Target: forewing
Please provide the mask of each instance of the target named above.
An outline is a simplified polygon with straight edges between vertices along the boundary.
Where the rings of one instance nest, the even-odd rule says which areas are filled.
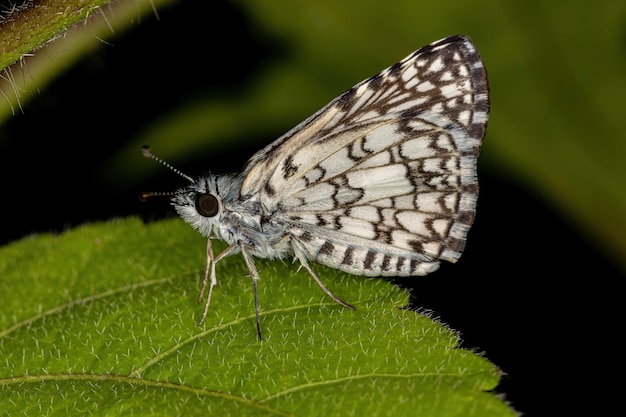
[[[476,161],[486,127],[489,104],[485,69],[475,48],[467,37],[456,36],[433,43],[415,52],[397,64],[358,84],[279,139],[252,157],[244,171],[246,175],[242,188],[242,195],[257,194],[264,208],[275,217],[296,225],[322,227],[337,241],[343,236],[361,238],[394,248],[452,261],[457,261],[463,248],[466,234],[473,220],[478,189],[476,178]]]

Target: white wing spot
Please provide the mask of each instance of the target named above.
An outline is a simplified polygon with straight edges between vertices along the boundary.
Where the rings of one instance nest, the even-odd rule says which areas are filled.
[[[455,80],[453,75],[451,71],[444,71],[440,77],[439,80],[443,82],[448,82],[453,81]]]
[[[467,126],[471,123],[470,122],[471,111],[467,110],[466,110],[459,112],[457,117],[460,123],[466,126]]]
[[[440,211],[440,205],[438,201],[443,194],[440,192],[432,192],[428,193],[420,193],[416,195],[415,202],[416,208],[421,211],[424,212],[436,213]]]
[[[393,144],[399,142],[405,135],[398,133],[396,123],[387,123],[373,130],[366,135],[365,148],[375,152],[376,151],[387,148]]]
[[[445,208],[450,211],[456,211],[456,207],[458,202],[458,195],[455,193],[448,193],[444,198],[444,200]]]
[[[342,216],[339,219],[339,223],[341,227],[342,232],[356,236],[362,237],[370,240],[375,239],[376,235],[373,225],[371,221]]]
[[[441,57],[437,57],[436,59],[432,61],[431,65],[429,66],[428,70],[432,72],[440,72],[445,66],[443,61]]]
[[[375,92],[371,90],[365,85],[357,89],[356,95],[359,96],[357,100],[348,112],[348,115],[350,115],[357,111],[364,106],[374,93]]]
[[[402,79],[405,83],[410,80],[414,79],[417,75],[418,71],[417,70],[414,66],[410,65],[409,64],[405,70],[402,75]]]
[[[412,90],[414,87],[420,83],[420,81],[416,76],[405,83],[404,88],[408,90]],[[427,100],[427,98],[424,98],[424,100]]]
[[[406,230],[411,233],[424,236],[430,236],[431,232],[424,226],[431,217],[429,214],[419,212],[411,211],[401,211],[396,214],[396,219],[401,226]]]
[[[468,77],[470,74],[470,72],[467,66],[465,65],[460,65],[458,68],[459,75],[464,78]]]
[[[350,209],[350,217],[357,218],[357,219],[366,220],[372,223],[377,223],[381,221],[380,216],[376,207],[372,206],[357,206]]]
[[[416,90],[420,92],[426,92],[436,88],[434,84],[433,84],[429,81],[425,81],[418,85],[418,86]]]
[[[447,85],[440,86],[441,93],[444,97],[449,98],[457,97],[457,96],[461,95],[462,91],[456,84],[445,84]]]
[[[406,93],[399,94],[392,98],[387,101],[390,105],[399,101],[403,101],[411,97],[413,95],[409,92],[404,92]]]
[[[446,236],[448,229],[449,229],[450,221],[446,219],[437,219],[431,222],[432,226],[432,227],[435,232],[441,237]]]
[[[431,107],[431,111],[432,111],[435,113],[443,113],[444,111],[444,107],[443,103],[439,103],[441,102],[437,103]]]
[[[400,153],[404,158],[411,159],[418,159],[422,158],[431,157],[435,155],[435,150],[429,147],[430,137],[426,136],[423,136],[408,140],[401,145],[400,149]]]
[[[438,172],[440,171],[440,167],[441,159],[439,158],[430,158],[423,161],[423,170],[427,172]]]
[[[451,139],[449,135],[445,133],[443,133],[438,136],[436,143],[437,147],[440,148],[444,149],[448,151],[453,151],[456,149],[455,148],[452,143]]]

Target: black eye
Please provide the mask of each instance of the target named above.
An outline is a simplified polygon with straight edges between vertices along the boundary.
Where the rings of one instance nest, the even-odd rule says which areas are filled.
[[[214,195],[210,194],[197,194],[195,200],[195,208],[199,214],[205,217],[213,217],[218,214],[219,208],[219,204],[217,199]]]

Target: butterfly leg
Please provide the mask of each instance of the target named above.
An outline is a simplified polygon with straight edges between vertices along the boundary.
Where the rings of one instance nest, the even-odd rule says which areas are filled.
[[[197,302],[199,303],[202,301],[207,285],[209,281],[209,274],[211,271],[211,283],[212,281],[211,289],[215,285],[214,278],[216,282],[216,280],[214,273],[214,266],[212,270],[211,265],[214,265],[213,261],[214,257],[212,246],[212,237],[210,237],[207,242],[207,249],[206,251],[207,255],[207,259],[204,277],[201,288],[198,298]]]
[[[356,308],[350,304],[342,300],[331,292],[322,282],[317,276],[309,265],[307,260],[306,251],[302,246],[301,242],[293,235],[290,240],[292,248],[294,252],[295,259],[299,261],[302,267],[304,267],[324,292],[335,301],[345,307],[350,309],[355,310]]]
[[[354,310],[356,309],[354,306],[344,301],[338,297],[327,288],[317,276],[309,265],[305,258],[297,257],[300,263],[308,272],[313,278],[323,291],[329,296],[336,302],[347,308]]]
[[[257,284],[260,277],[256,268],[253,257],[249,252],[246,245],[241,245],[241,251],[250,274],[253,280],[254,299],[255,305],[255,310],[257,333],[258,341],[262,341],[262,336],[260,324],[260,320],[259,305]]]
[[[223,258],[231,253],[239,246],[235,244],[231,245],[222,252],[215,258],[212,248],[212,237],[209,237],[207,245],[207,262],[203,281],[198,299],[199,304],[202,300],[208,283],[209,286],[208,293],[206,299],[204,309],[199,324],[200,325],[205,321],[210,303],[213,289],[217,283],[216,274],[216,263]]]

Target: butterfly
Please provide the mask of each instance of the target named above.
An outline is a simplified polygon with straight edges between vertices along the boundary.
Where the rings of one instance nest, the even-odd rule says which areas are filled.
[[[208,239],[206,268],[199,299],[207,292],[201,323],[205,320],[217,278],[215,265],[228,256],[241,252],[253,281],[257,335],[262,340],[257,283],[260,277],[253,258],[281,259],[292,256],[331,298],[349,309],[353,307],[333,294],[322,282],[310,265],[310,260],[356,275],[394,277],[425,275],[437,269],[441,260],[456,262],[464,249],[467,233],[473,223],[478,192],[477,159],[486,129],[490,105],[486,69],[471,39],[459,34],[436,41],[416,51],[401,61],[346,91],[310,117],[252,156],[240,173],[192,178],[151,153],[148,147],[143,148],[144,155],[168,167],[189,181],[190,185],[171,193],[144,193],[143,197],[167,194],[181,218]],[[224,240],[229,246],[216,256],[212,248],[212,239]]]

